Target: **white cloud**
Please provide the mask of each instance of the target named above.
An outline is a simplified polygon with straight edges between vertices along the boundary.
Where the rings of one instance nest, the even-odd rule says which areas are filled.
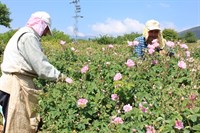
[[[124,20],[118,20],[110,18],[109,17],[106,21],[98,23],[96,23],[88,27],[90,32],[92,33],[83,34],[85,33],[78,32],[78,36],[80,37],[91,36],[108,35],[115,36],[133,33],[142,33],[144,28],[144,23],[142,23],[137,20],[129,18],[125,18]],[[173,22],[163,21],[164,22],[160,22],[161,27],[162,31],[164,29],[172,29],[176,30],[176,27],[174,23]],[[66,33],[72,36],[76,35],[74,33],[73,26],[69,26]]]
[[[66,28],[68,29],[67,30],[66,34],[69,34],[71,36],[75,36],[74,29],[74,27],[70,26]],[[85,35],[84,33],[78,32],[77,31],[77,36],[82,37],[86,36]]]
[[[110,18],[108,18],[105,22],[93,24],[91,27],[91,29],[94,33],[98,35],[103,35],[101,34],[106,35],[104,34],[111,35],[119,35],[128,34],[134,32],[142,33],[143,27],[144,29],[144,24],[140,23],[139,21],[128,18],[127,18],[123,20],[118,20]]]

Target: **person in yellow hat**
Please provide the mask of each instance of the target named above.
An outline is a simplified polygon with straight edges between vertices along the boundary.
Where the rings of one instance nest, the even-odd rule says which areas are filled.
[[[137,46],[136,44],[133,52],[133,53],[137,55],[139,57],[143,57],[145,49],[147,49],[148,45],[149,45],[153,44],[153,40],[156,40],[159,45],[160,46],[157,46],[156,50],[160,52],[162,51],[165,46],[165,39],[163,39],[162,32],[160,27],[160,23],[156,20],[155,20],[151,19],[153,20],[148,20],[145,25],[145,27],[143,31],[143,35],[136,38],[135,39],[134,41],[138,42]]]
[[[67,77],[58,70],[51,64],[49,62],[47,58],[44,54],[41,45],[41,37],[51,33],[51,20],[50,16],[47,12],[39,11],[32,14],[27,23],[25,27],[20,28],[11,38],[8,43],[4,51],[3,60],[1,66],[2,75],[0,79],[0,104],[3,108],[3,114],[5,118],[4,129],[3,133],[33,133],[37,132],[38,128],[38,124],[40,120],[40,116],[37,116],[35,108],[37,107],[38,100],[38,96],[41,90],[36,88],[33,81],[33,78],[37,77],[54,81],[66,81]]]

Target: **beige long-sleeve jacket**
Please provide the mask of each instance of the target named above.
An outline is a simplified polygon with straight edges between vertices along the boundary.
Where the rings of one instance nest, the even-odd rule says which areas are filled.
[[[3,61],[1,65],[1,71],[4,73],[19,73],[35,77],[39,77],[44,79],[55,80],[59,77],[60,73],[52,64],[50,64],[47,58],[44,54],[41,47],[40,38],[36,32],[32,29],[28,27],[23,27],[17,31],[9,41],[5,49],[3,57]]]

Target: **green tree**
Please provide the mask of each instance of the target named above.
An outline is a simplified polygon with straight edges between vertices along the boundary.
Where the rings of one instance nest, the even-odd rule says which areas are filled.
[[[52,31],[53,37],[49,35],[48,36],[44,36],[42,39],[42,40],[47,41],[47,40],[49,41],[52,40],[50,41],[55,41],[55,42],[59,40],[62,40],[67,42],[71,42],[72,40],[69,35],[68,35],[63,32],[56,29],[53,29]]]
[[[124,35],[125,41],[132,41],[137,37],[141,35],[142,34],[136,33],[132,33],[130,34],[126,34]]]
[[[13,20],[9,18],[11,17],[10,16],[11,12],[10,14],[9,10],[5,4],[2,4],[0,1],[0,25],[2,25],[6,27],[10,28],[10,22]]]
[[[10,30],[4,33],[0,34],[0,40],[3,42],[1,43],[7,44],[9,40],[14,34],[17,30],[17,29],[13,30]]]
[[[196,43],[197,41],[197,39],[194,33],[192,32],[186,32],[183,37],[184,40],[185,38],[186,43]]]
[[[163,36],[166,40],[171,41],[176,41],[178,38],[178,34],[175,30],[171,29],[164,29],[162,33],[163,33]]]
[[[116,41],[114,37],[107,35],[101,35],[100,37],[95,39],[96,40],[98,44],[115,44],[116,42],[114,41]]]

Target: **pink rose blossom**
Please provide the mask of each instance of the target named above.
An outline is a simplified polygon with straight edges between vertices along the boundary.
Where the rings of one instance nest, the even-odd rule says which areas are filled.
[[[81,70],[81,72],[82,74],[87,72],[89,70],[89,66],[87,65],[85,65]]]
[[[124,112],[128,112],[132,110],[132,106],[129,104],[125,105],[123,108]]]
[[[70,84],[74,82],[73,81],[72,79],[67,77],[65,80],[66,82]]]
[[[156,132],[153,126],[146,126],[146,133],[156,133]]]
[[[153,45],[155,48],[159,46],[159,43],[155,42],[157,43],[153,43]]]
[[[158,40],[156,39],[155,38],[152,42],[152,43],[155,48],[159,46]]]
[[[153,60],[152,63],[154,65],[158,64],[158,60]]]
[[[138,46],[139,42],[137,41],[133,41],[133,45],[136,46]]]
[[[60,43],[61,45],[65,45],[66,43],[66,41],[61,40]]]
[[[114,81],[116,81],[122,79],[122,77],[121,73],[117,73],[114,77]]]
[[[139,103],[139,108],[143,113],[147,113],[148,109],[149,108],[144,107],[143,104],[147,104],[145,102],[142,104],[143,103]]]
[[[158,42],[158,39],[153,39],[152,42],[153,44]]]
[[[125,64],[130,68],[136,65],[135,64],[133,61],[133,60],[130,59],[129,58]]]
[[[199,97],[195,94],[191,94],[189,97],[190,100],[193,101],[197,100],[197,97]]]
[[[181,44],[180,47],[186,50],[188,49],[188,46],[185,44]]]
[[[133,46],[133,42],[131,41],[127,41],[128,45],[129,46]]]
[[[137,41],[127,41],[129,47],[130,46],[136,46],[140,43]]]
[[[150,45],[146,46],[150,49],[155,49],[155,46],[153,45],[148,44]]]
[[[146,47],[148,47],[148,50],[149,54],[153,54],[155,51],[155,46],[154,45],[150,45],[150,44]]]
[[[184,128],[183,122],[179,120],[176,120],[175,124],[175,128],[179,129],[179,130]]]
[[[111,97],[112,100],[115,101],[119,99],[118,95],[116,94],[112,94]]]
[[[110,48],[112,48],[115,47],[111,44],[107,46]]]
[[[88,100],[83,98],[79,99],[77,102],[77,106],[81,108],[87,107],[86,106],[88,102]]]
[[[170,41],[167,41],[166,44],[167,46],[173,48],[175,46],[174,42]]]
[[[111,122],[117,125],[118,124],[123,124],[123,122],[122,118],[118,117],[115,117],[113,121]]]
[[[186,57],[190,57],[190,52],[188,51],[186,51]]]
[[[186,67],[186,63],[183,61],[179,61],[178,63],[178,67],[182,69],[185,69]]]
[[[152,54],[156,51],[154,49],[148,49],[149,54]]]

